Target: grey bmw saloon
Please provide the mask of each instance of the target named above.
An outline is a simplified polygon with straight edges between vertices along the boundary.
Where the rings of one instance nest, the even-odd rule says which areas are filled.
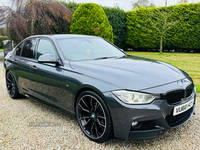
[[[160,131],[177,127],[188,121],[192,116],[194,111],[196,96],[196,89],[190,76],[185,72],[169,64],[159,61],[128,55],[120,49],[111,43],[99,37],[78,35],[37,35],[26,38],[13,49],[4,59],[4,64],[7,90],[10,97],[14,99],[18,98],[20,94],[33,99],[42,101],[46,103],[66,110],[76,116],[79,125],[84,134],[91,140],[96,142],[101,143],[113,137],[124,139],[142,139],[155,138]]]

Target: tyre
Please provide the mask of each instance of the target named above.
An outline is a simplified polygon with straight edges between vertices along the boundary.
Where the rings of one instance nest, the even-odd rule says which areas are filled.
[[[80,94],[76,103],[76,115],[78,122],[79,125],[84,134],[91,140],[98,143],[102,143],[110,139],[112,135],[112,124],[110,114],[108,109],[105,103],[99,95],[91,91],[84,91],[84,92]]]
[[[15,99],[19,98],[19,94],[20,95],[18,91],[18,89],[14,76],[11,71],[8,71],[6,74],[6,85],[8,93],[11,98]]]

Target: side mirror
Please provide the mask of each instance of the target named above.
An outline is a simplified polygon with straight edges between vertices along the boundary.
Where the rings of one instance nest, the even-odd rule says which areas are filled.
[[[58,59],[57,61],[54,55],[50,54],[44,54],[40,56],[39,55],[38,62],[41,63],[48,63],[59,64],[59,63]]]

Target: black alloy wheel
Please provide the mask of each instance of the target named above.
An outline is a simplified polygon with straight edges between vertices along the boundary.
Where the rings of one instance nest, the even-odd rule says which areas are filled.
[[[18,89],[16,84],[15,79],[11,71],[8,71],[6,75],[6,85],[8,93],[11,98],[15,99],[19,97],[19,94]]]
[[[79,125],[84,134],[91,140],[96,142],[99,143],[105,142],[106,140],[110,139],[111,135],[112,135],[111,128],[112,128],[111,124],[111,120],[109,112],[106,105],[105,104],[101,97],[95,93],[91,91],[86,91],[82,93],[81,94],[78,99],[76,105],[76,113]]]

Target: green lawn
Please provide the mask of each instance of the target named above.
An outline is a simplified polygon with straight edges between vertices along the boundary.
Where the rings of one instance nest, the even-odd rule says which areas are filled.
[[[193,78],[197,91],[198,92],[200,92],[200,54],[188,53],[164,53],[160,54],[159,52],[134,52],[126,51],[127,54],[136,56],[149,58],[159,60],[165,62],[166,62],[175,66],[185,71]]]
[[[3,52],[4,50],[5,49],[0,49],[0,52]]]

